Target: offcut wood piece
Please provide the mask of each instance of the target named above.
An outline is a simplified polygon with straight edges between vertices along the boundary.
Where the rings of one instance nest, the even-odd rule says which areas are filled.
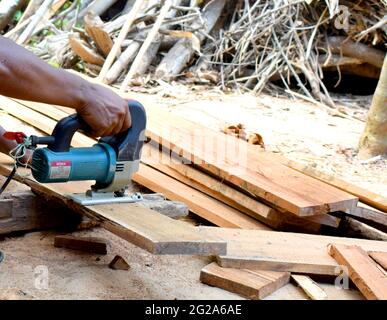
[[[5,235],[14,232],[23,232],[35,230],[42,230],[51,228],[62,227],[75,228],[81,221],[81,217],[67,208],[55,202],[37,196],[28,190],[23,192],[17,192],[9,194],[5,194],[0,200],[0,235]]]
[[[88,45],[84,40],[80,38],[79,34],[73,34],[69,36],[69,43],[73,51],[86,62],[97,65],[103,65],[104,63],[104,58],[96,52],[90,47]]]
[[[352,246],[339,244],[332,242],[328,249],[331,256],[341,265],[345,266],[348,270],[348,275],[365,297],[370,300],[387,300],[387,276],[379,269],[375,263],[361,247],[352,245]]]
[[[317,283],[313,281],[310,277],[302,275],[291,275],[292,279],[299,285],[312,300],[324,300],[328,298],[328,297],[325,291],[320,287],[319,287]]]
[[[89,36],[93,39],[96,44],[98,48],[103,54],[106,58],[113,46],[113,42],[110,36],[103,28],[104,24],[102,20],[93,12],[87,12],[84,18],[85,24],[85,30]]]
[[[169,199],[186,203],[193,212],[206,219],[218,225],[226,227],[239,227],[251,229],[262,229],[266,230],[270,229],[261,223],[226,205],[188,187],[178,181],[161,174],[155,170],[144,166],[140,166],[140,171],[133,176],[134,181],[143,185],[155,192],[159,192],[165,194]],[[11,114],[16,117],[47,133],[51,133],[56,124],[55,121],[39,113],[34,111],[35,110],[46,113],[54,119],[59,120],[69,115],[60,109],[56,109],[43,104],[33,103],[28,103],[31,107],[31,109],[13,100],[0,97],[0,103],[4,98],[4,109]],[[81,147],[92,146],[96,141],[77,132],[72,140],[73,146]]]
[[[250,299],[259,300],[264,298],[284,286],[289,282],[290,273],[286,272],[279,272],[256,270],[244,270],[220,267],[217,263],[211,263],[202,269],[200,277],[200,281],[211,286],[217,287],[243,296]]]
[[[106,255],[107,253],[108,242],[104,239],[96,237],[79,237],[68,235],[62,236],[56,236],[54,240],[54,246],[59,248],[63,248],[81,251],[98,254]]]
[[[373,259],[379,264],[387,271],[387,253],[383,252],[368,252],[369,256]]]
[[[200,230],[206,234],[222,239],[228,243],[228,254],[217,258],[219,266],[242,269],[249,268],[277,271],[285,271],[308,274],[333,275],[338,275],[341,271],[337,262],[327,253],[327,246],[331,243],[336,243],[348,245],[360,245],[364,250],[371,251],[387,252],[387,242],[359,239],[304,234],[285,232],[279,232],[255,230],[245,230],[207,227],[200,227]]]
[[[130,269],[130,267],[128,263],[122,257],[118,255],[117,254],[109,264],[109,268],[115,270],[122,270],[126,271]]]

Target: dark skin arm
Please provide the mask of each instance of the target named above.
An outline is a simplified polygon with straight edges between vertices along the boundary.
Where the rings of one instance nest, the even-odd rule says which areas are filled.
[[[96,137],[113,135],[128,129],[131,125],[131,121],[126,101],[110,90],[102,86],[90,83],[79,77],[63,70],[56,69],[41,60],[25,49],[17,45],[8,39],[0,36],[0,94],[14,98],[64,106],[75,109],[78,114],[88,123],[92,130],[91,134]]]

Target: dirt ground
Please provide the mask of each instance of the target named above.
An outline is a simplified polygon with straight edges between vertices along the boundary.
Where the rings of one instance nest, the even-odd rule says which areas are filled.
[[[91,255],[69,250],[54,248],[53,241],[56,232],[33,232],[20,237],[12,237],[0,240],[0,249],[5,252],[6,258],[0,265],[0,299],[242,299],[237,295],[201,284],[199,278],[201,268],[210,262],[211,258],[179,256],[153,256],[102,229],[76,232],[77,235],[98,236],[107,239],[110,243],[108,256]],[[300,100],[294,101],[288,99],[263,96],[257,97],[233,94],[225,95],[215,90],[197,92],[184,87],[166,87],[148,94],[138,93],[132,95],[144,103],[149,102],[157,103],[174,113],[219,131],[226,124],[243,123],[248,131],[259,133],[264,139],[267,149],[340,177],[387,197],[386,159],[379,159],[369,162],[362,162],[356,158],[356,147],[365,123],[356,119],[350,119],[329,115],[329,110]],[[331,281],[320,283],[330,299],[363,299],[357,290],[337,290]],[[302,290],[290,283],[266,299],[308,299]],[[117,271],[109,269],[107,265],[117,253],[127,260],[131,267],[130,271]],[[8,116],[0,113],[0,123],[9,130],[23,130],[30,134],[34,132]],[[340,110],[361,119],[365,118],[367,110],[361,107],[350,107],[343,105]],[[14,182],[9,190],[18,190],[27,188]]]

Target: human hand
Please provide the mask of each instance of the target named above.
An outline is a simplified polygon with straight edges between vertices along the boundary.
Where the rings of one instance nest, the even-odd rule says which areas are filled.
[[[115,135],[128,129],[131,127],[131,120],[127,102],[115,93],[115,92],[100,85],[95,84],[91,84],[89,88],[84,91],[84,95],[82,103],[76,108],[77,112],[93,131],[87,133],[94,137],[101,137]]]

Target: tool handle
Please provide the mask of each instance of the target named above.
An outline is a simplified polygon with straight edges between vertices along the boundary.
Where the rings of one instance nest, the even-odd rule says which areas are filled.
[[[106,137],[100,139],[99,142],[106,143],[113,147],[117,154],[117,161],[132,161],[140,159],[143,142],[145,140],[146,114],[144,107],[138,102],[134,100],[130,100],[128,104],[129,111],[131,118],[132,126],[127,130],[114,136]],[[53,143],[48,146],[49,149],[54,152],[68,152],[70,148],[72,139],[75,133],[80,130],[90,131],[90,127],[88,125],[79,115],[74,114],[59,121],[51,135],[55,138]]]

